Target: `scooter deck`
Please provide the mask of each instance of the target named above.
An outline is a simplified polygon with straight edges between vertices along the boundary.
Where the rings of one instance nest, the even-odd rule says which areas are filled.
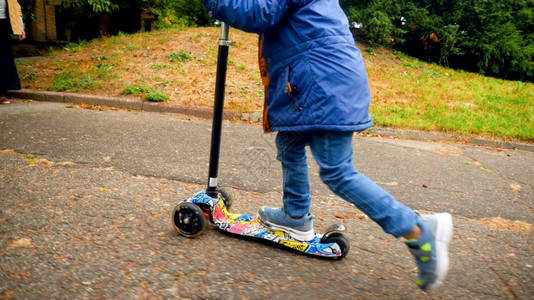
[[[190,197],[187,201],[196,204],[202,208],[205,212],[209,208],[209,216],[211,221],[221,230],[232,234],[265,240],[306,254],[331,258],[341,258],[345,256],[348,251],[348,240],[339,241],[339,239],[345,237],[338,237],[335,241],[329,242],[328,239],[324,241],[325,235],[335,235],[340,232],[346,230],[343,225],[332,226],[324,235],[316,233],[315,238],[310,241],[303,242],[294,239],[284,231],[270,229],[263,224],[256,215],[229,213],[222,198],[211,198],[204,190]]]

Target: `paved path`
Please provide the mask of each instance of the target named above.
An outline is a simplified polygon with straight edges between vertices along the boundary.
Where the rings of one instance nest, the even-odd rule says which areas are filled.
[[[531,299],[534,294],[533,224],[534,186],[534,153],[520,150],[496,149],[467,145],[360,136],[354,139],[356,167],[391,192],[399,200],[420,211],[429,212],[447,211],[453,213],[456,231],[451,248],[451,269],[445,284],[428,296],[414,285],[415,266],[404,244],[383,233],[380,228],[353,207],[333,196],[317,178],[316,166],[310,162],[317,230],[323,230],[333,223],[342,222],[348,226],[351,251],[343,261],[322,260],[222,234],[211,225],[196,240],[178,236],[172,227],[170,213],[177,202],[204,188],[206,180],[211,121],[168,113],[132,112],[116,110],[100,111],[66,107],[61,103],[16,101],[0,108],[0,298],[25,299],[380,299],[388,298]],[[274,160],[273,135],[264,135],[258,125],[224,123],[220,170],[220,183],[228,187],[234,198],[232,211],[252,213],[264,204],[277,205],[281,196],[279,164]]]

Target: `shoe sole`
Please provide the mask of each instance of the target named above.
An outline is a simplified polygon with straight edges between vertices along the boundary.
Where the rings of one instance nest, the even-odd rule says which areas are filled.
[[[452,216],[447,213],[441,213],[435,215],[437,218],[437,226],[435,236],[436,241],[435,242],[437,262],[436,269],[436,273],[437,277],[434,283],[427,286],[426,291],[428,292],[436,288],[441,285],[448,272],[449,262],[448,249],[450,242],[452,238],[453,231],[453,227]]]
[[[312,231],[302,232],[304,231],[298,231],[292,228],[287,227],[280,225],[272,223],[268,221],[262,220],[260,217],[260,221],[266,225],[270,228],[274,230],[277,230],[285,232],[292,238],[296,240],[305,242],[313,240],[315,238],[315,234],[312,229]]]

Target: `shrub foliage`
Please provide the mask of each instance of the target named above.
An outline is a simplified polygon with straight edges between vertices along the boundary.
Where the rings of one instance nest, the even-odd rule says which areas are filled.
[[[443,65],[475,72],[486,75],[513,80],[534,81],[534,1],[528,0],[422,0],[418,1],[400,0],[341,0],[342,5],[346,11],[352,24],[359,24],[356,36],[370,42],[389,46],[427,61],[438,63]]]

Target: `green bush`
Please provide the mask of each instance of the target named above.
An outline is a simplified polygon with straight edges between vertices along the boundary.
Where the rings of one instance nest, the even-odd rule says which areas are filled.
[[[170,67],[170,65],[168,64],[155,63],[151,65],[151,68],[156,70],[160,70]]]
[[[55,73],[54,82],[50,87],[51,90],[59,91],[63,91],[72,90],[81,91],[93,89],[98,86],[97,84],[90,74],[87,74],[79,72],[68,71],[64,71],[56,74]]]
[[[131,86],[131,85],[126,86],[126,87],[123,93],[129,95],[140,95],[143,93],[148,93],[154,90],[150,87],[146,87],[146,86],[142,84],[142,85]]]
[[[76,52],[82,49],[88,45],[89,45],[89,42],[85,40],[82,40],[77,43],[70,42],[65,45],[64,50],[72,52]]]
[[[146,100],[156,102],[163,102],[168,100],[169,99],[169,95],[165,93],[157,91],[155,92],[151,92],[147,94],[146,95]]]
[[[157,14],[159,16],[156,21],[155,25],[157,29],[172,27],[176,26],[180,27],[189,26],[202,26],[209,25],[211,21],[207,14],[206,10],[200,0],[144,0],[142,8]]]
[[[172,53],[169,58],[170,61],[175,62],[185,62],[193,60],[194,58],[191,53],[184,50],[180,50],[180,51]]]

